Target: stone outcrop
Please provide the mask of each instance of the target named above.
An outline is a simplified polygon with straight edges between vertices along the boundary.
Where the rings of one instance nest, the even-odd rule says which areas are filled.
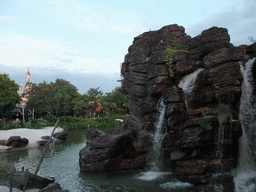
[[[146,162],[146,155],[135,152],[132,146],[133,135],[131,129],[114,129],[109,132],[109,134],[105,134],[104,132],[97,130],[93,128],[88,128],[86,139],[87,137],[86,147],[81,150],[79,154],[79,163],[81,171],[92,172],[119,172],[127,170],[132,170],[139,169],[144,167]]]
[[[239,119],[239,105],[241,94],[241,86],[243,79],[240,70],[240,63],[244,64],[248,59],[256,56],[256,43],[249,46],[243,45],[236,47],[231,44],[227,29],[223,28],[213,27],[204,31],[193,39],[185,33],[185,29],[181,26],[175,25],[169,25],[158,30],[146,32],[134,38],[133,44],[129,47],[122,66],[121,73],[123,77],[121,92],[129,98],[129,108],[130,114],[126,116],[121,129],[113,130],[108,134],[91,128],[87,130],[87,145],[80,152],[79,164],[82,171],[95,172],[124,171],[144,168],[146,164],[146,157],[152,146],[152,135],[156,130],[155,124],[158,119],[158,111],[157,107],[159,100],[163,99],[165,110],[162,129],[165,133],[162,145],[164,160],[180,180],[197,184],[206,184],[210,182],[212,175],[220,170],[227,172],[222,176],[226,180],[232,180],[229,171],[237,166],[238,148],[238,139],[242,134],[242,127]],[[174,55],[173,62],[175,66],[174,75],[170,77],[165,59],[166,49],[177,42],[187,47],[187,52],[179,52]],[[189,92],[179,85],[191,74],[196,74],[193,84],[189,86]],[[221,105],[232,110],[227,114],[221,114]],[[256,78],[256,66],[252,69],[254,82]]]
[[[10,146],[14,148],[21,148],[26,146],[29,142],[29,140],[25,138],[21,138],[20,136],[11,136],[7,141],[5,145],[8,146]]]
[[[209,183],[212,173],[216,172],[220,165],[225,171],[229,171],[237,166],[238,139],[242,133],[241,125],[238,119],[239,107],[239,103],[241,95],[241,84],[243,79],[240,70],[240,62],[244,64],[248,59],[256,55],[254,51],[255,45],[247,46],[244,45],[236,47],[230,43],[230,37],[227,29],[223,28],[213,27],[204,31],[199,35],[193,38],[186,34],[185,30],[182,26],[174,25],[170,25],[162,28],[157,31],[146,32],[134,38],[133,44],[129,48],[122,65],[121,73],[123,77],[121,92],[129,98],[129,107],[131,114],[137,118],[135,126],[133,121],[127,118],[124,122],[125,127],[135,127],[138,133],[136,140],[132,141],[132,146],[135,153],[142,153],[146,154],[150,149],[152,144],[150,135],[154,132],[157,118],[157,104],[160,98],[162,97],[166,106],[165,111],[164,121],[162,129],[167,132],[162,144],[165,160],[172,165],[174,173],[182,180],[198,184]],[[173,77],[169,77],[168,68],[164,59],[167,47],[173,44],[176,40],[188,48],[188,52],[182,52],[175,54],[173,63],[177,66]],[[200,68],[204,69],[197,76],[192,90],[186,100],[184,90],[179,87],[179,83],[185,76],[194,72]],[[232,109],[232,121],[230,118],[221,125],[218,118],[219,104],[224,104]],[[224,133],[222,152],[224,154],[220,160],[217,154],[218,146],[218,142],[217,137],[220,133],[220,125]],[[256,72],[256,66],[252,69]],[[188,109],[186,103],[188,103]]]

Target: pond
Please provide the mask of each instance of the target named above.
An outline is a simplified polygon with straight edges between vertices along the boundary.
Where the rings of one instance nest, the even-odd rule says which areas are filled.
[[[111,192],[122,191],[149,191],[147,192],[154,191],[195,191],[195,189],[192,185],[178,181],[172,173],[156,173],[162,175],[156,179],[152,179],[155,173],[149,173],[145,174],[138,172],[119,174],[106,174],[86,173],[80,172],[79,165],[79,152],[86,144],[85,137],[86,135],[85,130],[75,130],[69,132],[67,141],[57,146],[54,154],[47,153],[37,175],[46,176],[53,176],[63,189],[67,189],[71,192],[98,191]],[[30,172],[34,172],[42,154],[41,150],[37,148],[32,149],[16,151],[0,154],[0,186],[8,186],[8,174],[13,167],[20,169],[23,167],[28,168]]]

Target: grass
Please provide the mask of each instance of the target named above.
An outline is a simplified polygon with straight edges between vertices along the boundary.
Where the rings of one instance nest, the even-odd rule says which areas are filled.
[[[75,118],[70,116],[61,117],[59,122],[57,126],[61,127],[65,130],[80,129],[85,129],[89,127],[93,127],[101,130],[105,132],[106,133],[108,133],[111,129],[120,127],[122,123],[120,121],[116,121],[116,119],[124,119],[124,115],[120,116],[114,115],[113,116],[109,116],[100,118],[92,119],[84,119],[80,120],[79,118]],[[54,126],[57,120],[58,119],[54,116],[50,115],[51,116],[46,116],[41,120],[34,119],[29,123],[21,123],[17,126],[16,122],[11,121],[5,124],[1,127],[0,126],[0,130],[6,130],[18,128],[23,128],[40,129],[44,127],[53,126]]]

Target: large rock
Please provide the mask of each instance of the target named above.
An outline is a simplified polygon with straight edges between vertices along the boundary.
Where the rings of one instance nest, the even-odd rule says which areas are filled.
[[[132,114],[128,115],[127,114],[123,122],[122,127],[125,129],[134,128],[138,130],[140,128],[141,124],[141,120],[136,117]]]
[[[66,131],[62,131],[57,133],[56,133],[52,136],[56,139],[58,139],[64,141],[67,139],[68,132]]]
[[[128,170],[132,170],[138,168],[145,167],[145,159],[137,152],[133,150],[132,145],[132,141],[133,137],[131,129],[114,129],[109,132],[109,134],[104,134],[100,131],[99,131],[92,128],[87,130],[88,134],[86,147],[81,150],[79,154],[79,163],[81,171],[90,172],[107,172]]]
[[[162,144],[165,159],[170,165],[174,165],[173,169],[175,173],[181,180],[199,184],[205,184],[210,182],[210,178],[215,169],[214,166],[219,166],[217,161],[222,163],[224,170],[229,171],[237,166],[238,139],[242,133],[241,125],[238,120],[239,114],[238,115],[241,92],[241,88],[242,76],[240,70],[240,63],[244,63],[251,57],[256,56],[254,52],[255,44],[248,46],[244,45],[237,47],[233,46],[230,42],[230,37],[227,29],[216,27],[209,28],[197,36],[192,38],[185,33],[185,29],[181,26],[175,25],[168,25],[156,31],[150,31],[142,34],[135,38],[132,45],[130,46],[121,70],[123,80],[121,90],[130,100],[129,107],[131,114],[140,120],[139,123],[134,123],[132,119],[128,120],[125,127],[129,129],[129,125],[136,124],[137,137],[132,140],[132,148],[139,156],[147,154],[151,150],[152,144],[152,136],[155,130],[155,125],[158,120],[158,104],[161,97],[165,105],[165,114],[163,120],[162,133],[166,132]],[[173,77],[169,77],[168,67],[165,60],[166,49],[177,41],[187,47],[188,52],[180,52],[174,55],[173,62],[175,66],[175,72]],[[229,121],[220,126],[218,119],[218,105],[222,103],[230,106],[232,110],[232,119],[237,121]],[[184,91],[178,86],[182,78],[192,73],[199,68],[204,68],[197,76],[194,84],[190,85],[191,80],[187,82],[190,93],[184,97]],[[118,158],[110,157],[109,158],[117,159],[117,164],[124,169],[127,166],[136,167],[134,162],[136,158],[127,159],[123,153],[119,153]],[[219,160],[216,154],[220,141],[217,139],[224,131],[222,151],[222,161]],[[256,66],[252,70],[254,79],[256,79]],[[112,150],[104,152],[105,155],[112,155]],[[252,92],[256,95],[256,89]]]
[[[241,47],[237,47],[223,48],[212,52],[203,58],[203,62],[204,62],[206,68],[210,68],[216,65],[226,63],[237,61],[242,61],[246,54],[246,48],[242,46]]]
[[[26,146],[29,142],[29,140],[25,138],[21,138],[20,136],[12,136],[7,140],[6,145],[7,146],[12,146],[14,148],[21,148]]]

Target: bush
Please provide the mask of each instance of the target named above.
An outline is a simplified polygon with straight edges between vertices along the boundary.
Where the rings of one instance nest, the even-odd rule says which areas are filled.
[[[7,130],[17,128],[17,126],[15,122],[14,121],[10,121],[10,122],[4,124],[2,128],[3,130]]]
[[[170,77],[173,77],[174,75],[174,71],[176,67],[175,63],[174,65],[173,63],[175,54],[181,52],[188,52],[187,48],[183,45],[182,44],[181,42],[178,42],[178,39],[174,41],[172,46],[168,46],[167,50],[166,48],[165,60],[168,67],[168,69]]]
[[[200,123],[200,126],[205,129],[208,130],[212,130],[211,122],[205,121],[204,121]]]
[[[220,125],[222,125],[222,124],[227,122],[231,117],[232,119],[232,108],[231,110],[230,105],[223,104],[219,103],[218,108],[218,113],[217,117]]]
[[[136,128],[132,127],[130,127],[132,134],[136,139],[137,135],[137,131],[138,132]]]
[[[52,115],[47,115],[49,116],[44,116],[44,119],[49,121],[50,122],[54,122],[55,123],[56,122],[58,118],[56,116]]]

